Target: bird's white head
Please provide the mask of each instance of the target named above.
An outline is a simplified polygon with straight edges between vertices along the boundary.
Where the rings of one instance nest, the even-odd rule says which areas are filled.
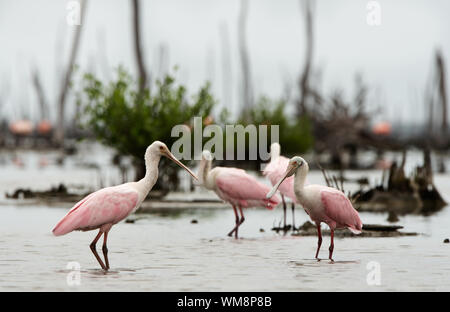
[[[288,166],[282,178],[275,184],[271,190],[265,197],[270,198],[274,195],[278,188],[285,179],[295,174],[300,172],[305,174],[308,172],[309,168],[308,164],[302,157],[296,156],[292,158],[291,158],[289,162]]]
[[[304,170],[308,170],[309,168],[308,164],[302,157],[298,156],[294,156],[294,157],[290,159],[288,167],[289,170],[289,166],[293,171],[287,176],[289,176],[295,173],[297,169]]]
[[[169,150],[167,146],[163,142],[159,141],[155,141],[150,145],[148,146],[146,152],[146,156],[162,156],[166,154]]]
[[[197,180],[198,180],[197,176],[188,168],[177,159],[170,151],[167,146],[163,142],[159,141],[154,141],[147,149],[145,155],[145,163],[148,168],[152,159],[157,159],[159,162],[160,156],[164,156],[168,158],[187,171],[191,176]]]

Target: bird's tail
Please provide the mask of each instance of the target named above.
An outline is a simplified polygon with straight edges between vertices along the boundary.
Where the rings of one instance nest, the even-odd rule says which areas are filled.
[[[91,195],[83,199],[77,203],[75,205],[57,224],[52,231],[55,236],[58,236],[66,234],[72,231],[78,227],[80,219],[79,220],[80,214],[79,216],[78,210],[82,205],[82,204],[86,202],[92,194]]]
[[[70,216],[68,215],[61,220],[58,223],[52,231],[55,236],[59,236],[64,235],[74,230],[74,224],[73,224],[75,220],[71,220]]]

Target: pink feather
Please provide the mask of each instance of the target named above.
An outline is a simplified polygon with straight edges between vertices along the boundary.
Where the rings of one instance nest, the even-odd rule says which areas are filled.
[[[320,192],[321,196],[321,200],[325,209],[325,213],[327,217],[336,223],[337,227],[346,227],[354,233],[356,234],[360,234],[362,230],[362,223],[359,216],[357,212],[352,205],[349,199],[341,192],[337,190],[327,189]]]
[[[281,201],[276,195],[270,199],[266,199],[266,194],[270,191],[270,187],[260,182],[243,170],[240,170],[232,168],[222,168],[220,173],[216,178],[216,185],[218,189],[218,194],[222,199],[235,205],[239,205],[243,207],[266,206],[270,210]]]
[[[124,185],[119,185],[102,189],[89,195],[77,203],[58,223],[52,231],[55,236],[63,235],[75,230],[81,230],[85,231],[94,229],[106,224],[115,224],[127,217],[133,210],[136,206],[138,201],[138,191]]]

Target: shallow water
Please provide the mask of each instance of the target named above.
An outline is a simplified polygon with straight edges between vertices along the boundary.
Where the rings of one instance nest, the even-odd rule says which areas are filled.
[[[316,245],[316,237],[294,237],[288,234],[284,236],[270,231],[274,221],[281,218],[281,210],[270,211],[259,209],[246,210],[246,220],[239,231],[242,238],[236,240],[225,235],[233,227],[234,217],[231,209],[193,209],[174,216],[169,212],[138,215],[135,223],[120,223],[111,230],[108,241],[111,272],[103,273],[88,246],[97,232],[74,232],[62,237],[53,237],[50,230],[65,213],[66,209],[39,207],[15,207],[7,206],[0,209],[0,290],[7,291],[21,290],[84,291],[278,291],[348,290],[357,291],[408,290],[417,291],[450,290],[450,245],[441,243],[448,228],[439,227],[449,216],[448,209],[430,218],[408,216],[401,221],[407,231],[419,231],[426,234],[416,237],[380,238],[336,238],[334,264],[327,260],[329,237],[324,238],[320,256],[325,259],[319,262],[313,259]],[[80,285],[69,286],[66,279],[72,271],[66,267],[73,260],[80,264]],[[373,260],[379,264],[381,285],[368,285],[367,276],[374,269],[366,267]],[[362,219],[368,223],[379,222],[385,219],[385,215],[361,214]],[[297,209],[297,225],[307,220],[306,214]],[[198,220],[198,224],[191,224],[192,219]]]
[[[245,210],[246,221],[240,228],[240,240],[225,236],[234,225],[233,209],[190,209],[182,210],[168,209],[147,214],[137,214],[135,223],[122,222],[112,228],[108,241],[111,270],[107,273],[103,272],[88,247],[97,232],[74,232],[61,237],[53,237],[51,230],[60,218],[64,216],[72,204],[37,205],[21,201],[7,200],[0,195],[0,291],[7,291],[264,291],[415,291],[450,290],[450,245],[442,242],[449,237],[450,210],[448,206],[432,216],[401,216],[398,224],[403,225],[405,231],[423,233],[419,236],[380,238],[335,238],[334,264],[327,260],[329,237],[324,237],[320,255],[324,260],[317,262],[314,258],[317,237],[296,237],[274,233],[270,228],[281,221],[282,211],[278,208],[274,210],[252,209]],[[104,183],[110,184],[119,179],[118,171],[110,167],[103,167],[99,173],[91,169],[77,167],[73,158],[61,168],[52,163],[52,155],[46,155],[51,164],[44,169],[37,167],[37,155],[32,153],[25,169],[3,166],[0,178],[0,192],[11,192],[18,186],[45,189],[60,182],[80,184],[93,189],[99,187],[97,177],[107,172]],[[446,199],[450,203],[450,175],[435,175],[435,183]],[[387,214],[360,213],[364,223],[386,223]],[[381,177],[380,171],[346,172],[347,177],[369,176],[372,181]],[[67,265],[76,261],[80,266],[78,286],[67,282],[68,277],[77,277],[77,270]],[[308,176],[309,183],[323,183],[321,172],[313,171]],[[296,209],[296,225],[306,222],[309,217],[300,209]],[[372,280],[378,264],[380,285],[373,285]],[[108,155],[95,153],[100,164],[108,162]],[[354,185],[346,184],[346,190],[354,189]],[[101,255],[101,240],[97,247]],[[194,219],[198,220],[197,225],[190,222]],[[287,221],[291,223],[290,210]]]

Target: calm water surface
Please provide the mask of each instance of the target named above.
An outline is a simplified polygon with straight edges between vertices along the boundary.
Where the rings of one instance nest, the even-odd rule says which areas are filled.
[[[104,275],[88,247],[96,232],[76,232],[60,237],[53,237],[50,231],[66,210],[46,207],[16,207],[8,206],[0,208],[0,290],[111,291],[215,291],[252,291],[367,290],[371,291],[388,290],[411,290],[415,291],[450,290],[450,245],[442,243],[448,228],[443,226],[443,219],[448,220],[449,212],[445,211],[433,217],[408,217],[403,220],[408,230],[417,230],[426,234],[418,237],[384,238],[347,238],[335,239],[335,264],[325,260],[318,262],[313,259],[317,237],[296,237],[275,234],[270,229],[274,221],[281,219],[281,211],[247,210],[246,221],[241,228],[241,239],[237,240],[225,236],[233,225],[233,211],[226,209],[194,209],[175,216],[170,213],[139,214],[136,223],[120,223],[114,227],[109,236],[109,252],[111,271]],[[78,261],[81,267],[81,286],[68,286],[66,280],[70,270],[65,268],[70,261]],[[381,286],[369,286],[366,281],[369,271],[366,266],[371,261],[378,261],[381,269]],[[384,215],[361,214],[365,222],[383,221]],[[329,237],[325,237],[320,257],[327,258]],[[297,223],[306,220],[306,213],[298,211]],[[190,224],[191,219],[199,220],[197,224]]]
[[[0,198],[0,291],[243,291],[383,291],[406,290],[419,291],[450,290],[450,244],[443,244],[444,238],[450,237],[450,211],[448,207],[429,217],[417,216],[401,217],[399,223],[408,231],[421,232],[421,236],[390,238],[337,238],[335,242],[335,264],[325,260],[318,262],[314,259],[317,237],[296,237],[274,233],[269,229],[281,220],[282,210],[249,209],[245,211],[246,219],[240,230],[241,239],[237,240],[225,236],[235,223],[232,209],[192,209],[180,211],[169,209],[148,214],[137,214],[135,223],[120,223],[111,230],[108,243],[111,271],[104,274],[88,247],[97,232],[74,232],[61,237],[53,237],[51,230],[60,218],[65,215],[70,205],[55,205],[50,206],[21,203]],[[52,167],[42,171],[31,166],[21,170],[3,167],[1,171],[9,173],[0,177],[0,190],[10,192],[19,185],[45,188],[61,180],[73,183],[90,182],[92,188],[96,188],[96,174],[87,169],[74,169],[68,164],[63,170]],[[80,286],[68,286],[67,277],[71,272],[66,265],[74,260],[81,265]],[[373,260],[380,265],[381,285],[367,285],[367,275],[372,271],[366,267]],[[449,202],[450,177],[437,175],[434,181]],[[361,213],[361,217],[364,223],[386,223],[386,214]],[[311,183],[323,183],[320,172],[313,172],[307,177]],[[302,210],[297,209],[296,225],[309,219]],[[320,256],[327,259],[329,237],[325,237]],[[379,178],[380,173],[366,172],[373,178]],[[362,174],[349,172],[349,176],[359,176]],[[198,220],[197,225],[190,222],[194,219]],[[113,180],[118,178],[110,173]],[[100,252],[101,242],[97,246]]]

